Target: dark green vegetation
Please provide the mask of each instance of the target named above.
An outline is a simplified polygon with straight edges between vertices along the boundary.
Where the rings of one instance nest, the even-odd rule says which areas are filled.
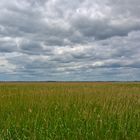
[[[140,83],[1,83],[0,86],[0,140],[22,140],[26,139],[33,140],[140,140]]]

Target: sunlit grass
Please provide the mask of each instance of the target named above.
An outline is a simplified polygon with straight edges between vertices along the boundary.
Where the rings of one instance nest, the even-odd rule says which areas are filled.
[[[57,139],[64,140],[140,140],[140,83],[1,83],[0,86],[0,139],[7,140],[25,139],[34,140],[53,140]]]

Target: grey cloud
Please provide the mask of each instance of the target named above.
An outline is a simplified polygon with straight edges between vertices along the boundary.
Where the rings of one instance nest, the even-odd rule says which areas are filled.
[[[28,54],[39,54],[43,53],[43,49],[40,43],[38,42],[26,40],[23,40],[20,45],[21,52]]]
[[[17,51],[17,44],[13,43],[15,42],[10,42],[0,41],[0,52],[3,53],[8,53],[12,52]]]
[[[59,0],[54,1],[52,0],[25,0],[21,1],[15,0],[11,1],[5,0],[1,0],[0,7],[0,70],[2,79],[8,79],[19,80],[140,80],[140,75],[139,71],[140,65],[140,22],[139,17],[140,10],[139,6],[140,4],[139,0],[128,0],[120,1],[106,0],[102,1],[94,0],[73,0],[75,1]],[[5,72],[4,76],[2,76],[4,69],[10,69]]]
[[[114,25],[112,24],[110,19],[102,19],[100,20],[96,19],[92,19],[88,17],[78,17],[72,21],[73,24],[75,28],[75,30],[77,30],[83,34],[85,36],[90,37],[94,37],[96,39],[100,40],[109,38],[115,36],[127,36],[131,31],[135,31],[140,30],[140,21],[135,23],[129,23],[129,20],[127,24]]]

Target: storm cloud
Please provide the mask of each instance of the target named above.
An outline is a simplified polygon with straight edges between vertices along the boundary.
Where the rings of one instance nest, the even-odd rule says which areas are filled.
[[[1,0],[0,5],[0,76],[0,80],[28,80],[40,80],[38,81],[47,80],[54,80],[59,81],[64,80],[69,81],[81,81],[85,80],[90,81],[117,80],[122,81],[140,80],[140,5],[140,0],[115,0],[117,1],[109,0],[73,0],[69,1],[65,0],[14,0],[10,1],[6,0]]]

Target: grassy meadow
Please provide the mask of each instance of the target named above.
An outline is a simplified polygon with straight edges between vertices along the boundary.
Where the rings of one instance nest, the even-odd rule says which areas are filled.
[[[65,83],[62,82],[58,83],[0,83],[0,140],[140,140],[140,83],[113,83],[109,82],[103,83],[92,83],[88,82],[78,83]]]

